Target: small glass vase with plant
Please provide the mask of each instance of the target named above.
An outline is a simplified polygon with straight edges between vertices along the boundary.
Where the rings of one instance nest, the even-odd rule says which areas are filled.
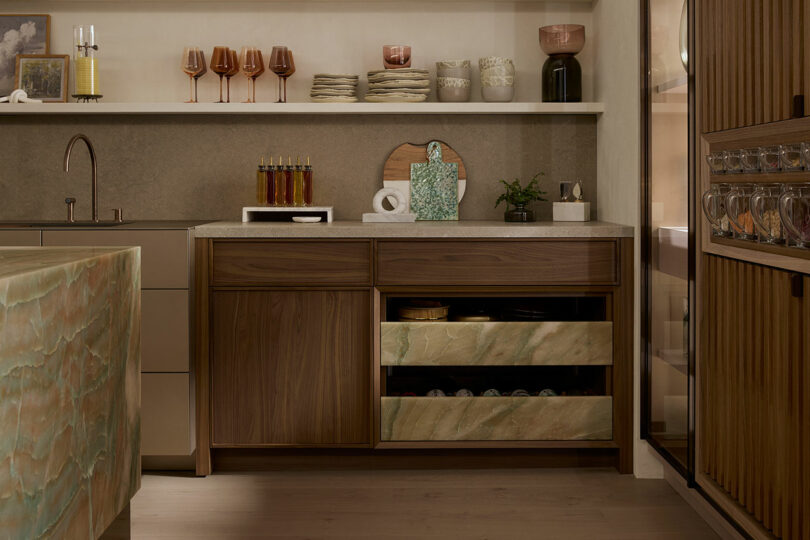
[[[507,209],[504,215],[505,222],[534,222],[534,212],[529,207],[530,204],[536,201],[547,201],[541,196],[547,193],[539,189],[538,183],[538,179],[544,173],[537,173],[531,180],[526,187],[522,187],[519,178],[510,183],[504,180],[499,180],[505,187],[505,192],[498,197],[495,205],[496,209],[503,202],[507,202]]]

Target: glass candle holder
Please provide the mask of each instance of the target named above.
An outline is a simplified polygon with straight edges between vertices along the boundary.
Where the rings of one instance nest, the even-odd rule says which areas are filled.
[[[96,98],[101,96],[99,87],[98,72],[98,48],[94,25],[78,25],[73,27],[74,33],[73,61],[74,71],[75,98]]]

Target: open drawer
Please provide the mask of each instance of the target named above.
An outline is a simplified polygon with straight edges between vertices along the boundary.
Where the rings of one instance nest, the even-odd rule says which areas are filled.
[[[381,397],[381,441],[478,441],[609,440],[613,438],[611,396],[557,396],[553,397]]]
[[[612,365],[613,323],[609,321],[586,321],[552,322],[381,322],[381,366],[414,366],[491,365]]]

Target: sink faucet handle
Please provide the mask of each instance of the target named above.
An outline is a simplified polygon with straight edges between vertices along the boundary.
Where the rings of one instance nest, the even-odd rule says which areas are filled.
[[[74,208],[76,199],[72,197],[65,198],[65,202],[67,205],[67,222],[71,222],[71,223],[75,221],[74,214]]]
[[[123,222],[123,219],[122,208],[113,208],[114,216],[114,220],[119,223]]]

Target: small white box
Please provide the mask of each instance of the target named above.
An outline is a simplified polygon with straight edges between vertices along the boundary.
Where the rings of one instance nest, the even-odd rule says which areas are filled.
[[[581,222],[590,221],[590,202],[553,202],[553,221],[574,222]]]
[[[258,206],[254,207],[243,207],[242,212],[242,222],[292,222],[292,218],[297,216],[320,217],[322,222],[332,223],[333,207],[283,207]]]

